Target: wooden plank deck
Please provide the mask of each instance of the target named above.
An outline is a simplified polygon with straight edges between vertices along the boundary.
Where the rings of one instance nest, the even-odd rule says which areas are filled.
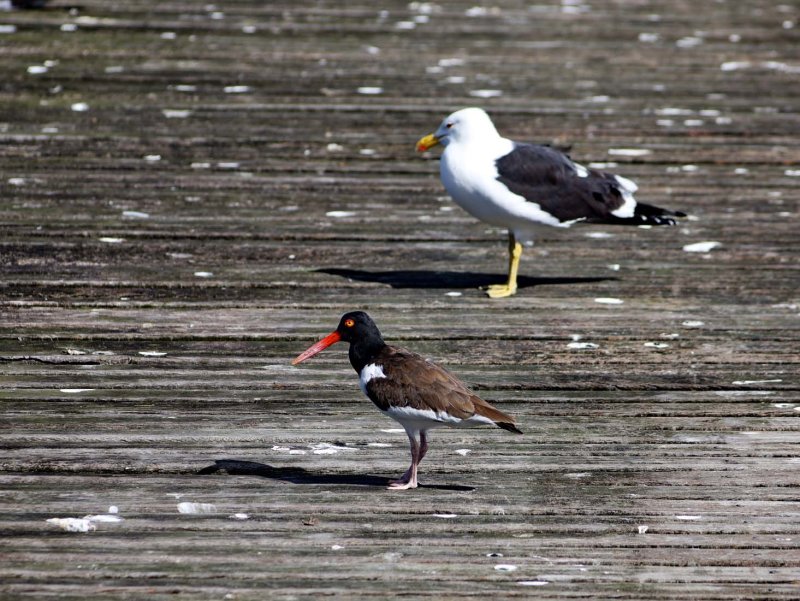
[[[798,223],[800,191],[800,10],[795,3],[767,0],[707,2],[506,0],[482,7],[472,0],[372,2],[82,2],[52,1],[45,10],[0,12],[0,384],[0,598],[284,599],[339,598],[796,599],[800,590],[800,339]],[[595,227],[548,233],[522,257],[522,291],[512,299],[490,302],[476,287],[504,279],[505,236],[470,218],[443,196],[434,155],[416,156],[412,144],[453,108],[484,105],[507,136],[569,145],[580,162],[610,163],[640,184],[639,198],[692,214],[679,228],[647,230]],[[524,437],[491,430],[435,432],[416,492],[386,492],[384,483],[407,467],[406,436],[362,398],[341,347],[293,369],[288,361],[355,307],[370,311],[389,340],[418,350],[449,367],[489,400],[518,417]],[[99,522],[91,533],[65,533],[46,519],[106,514],[113,505],[124,522]],[[686,253],[685,244],[720,242],[708,253]],[[179,513],[179,503],[198,503],[199,514]]]

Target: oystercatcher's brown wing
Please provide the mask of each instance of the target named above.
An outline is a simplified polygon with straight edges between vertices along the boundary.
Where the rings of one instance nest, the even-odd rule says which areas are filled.
[[[408,407],[419,410],[431,410],[437,413],[446,413],[457,419],[467,419],[477,414],[493,421],[500,427],[513,432],[522,433],[516,428],[513,418],[495,408],[472,392],[458,379],[445,369],[408,350],[387,346],[376,359],[375,363],[381,365],[386,378],[372,378],[367,385],[367,395],[381,410],[386,410],[390,407]]]
[[[514,433],[522,434],[523,432],[516,427],[514,418],[497,409],[479,397],[473,394],[473,402],[475,409],[475,413],[492,420],[498,427]]]

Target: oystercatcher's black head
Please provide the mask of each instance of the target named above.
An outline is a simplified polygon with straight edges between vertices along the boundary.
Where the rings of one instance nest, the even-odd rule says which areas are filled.
[[[343,315],[336,330],[310,347],[293,360],[291,364],[295,365],[313,356],[331,345],[341,341],[350,342],[350,361],[358,371],[360,368],[355,366],[365,360],[385,346],[380,332],[374,322],[367,313],[360,311],[354,311]]]
[[[353,343],[377,339],[382,340],[381,334],[376,325],[369,315],[365,312],[361,311],[354,311],[343,315],[336,330],[340,335],[342,341]]]

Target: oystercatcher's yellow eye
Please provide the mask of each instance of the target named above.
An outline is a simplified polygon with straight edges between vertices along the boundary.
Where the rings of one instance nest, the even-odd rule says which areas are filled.
[[[349,328],[349,327],[353,327],[355,324],[354,320],[352,319],[347,319],[346,321],[345,319],[344,325]]]

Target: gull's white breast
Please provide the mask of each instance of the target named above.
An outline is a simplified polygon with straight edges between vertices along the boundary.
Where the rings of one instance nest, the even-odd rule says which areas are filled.
[[[511,152],[514,147],[513,141],[499,137],[495,142],[482,146],[450,143],[446,148],[441,158],[440,169],[442,183],[455,202],[471,214],[482,221],[518,232],[530,231],[533,224],[542,224],[559,227],[564,225],[557,218],[542,210],[538,204],[510,191],[498,178],[496,163],[497,159]]]

